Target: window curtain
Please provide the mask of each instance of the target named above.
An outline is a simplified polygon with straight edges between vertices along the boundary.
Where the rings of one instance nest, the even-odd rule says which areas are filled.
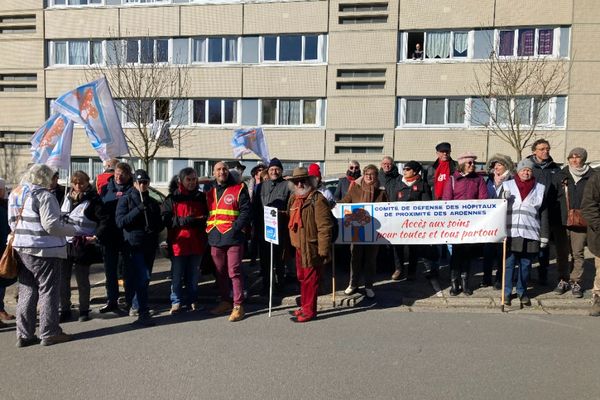
[[[531,98],[519,98],[515,100],[515,108],[514,112],[515,116],[515,124],[522,125],[530,125],[531,123],[530,117],[531,113]]]
[[[155,181],[158,182],[164,182],[168,181],[168,160],[157,160],[159,159],[155,160],[155,166],[156,174]]]
[[[303,115],[303,124],[312,124],[310,125],[316,124],[316,101],[314,100],[305,100],[304,102]]]
[[[464,32],[454,32],[454,57],[466,57],[468,48],[468,33]]]
[[[406,102],[406,114],[405,123],[410,124],[422,124],[422,111],[423,101],[420,99],[407,99]]]
[[[432,32],[426,34],[426,58],[448,58],[449,56],[450,32]]]
[[[300,125],[300,100],[281,100],[279,103],[279,125]]]
[[[69,41],[69,65],[83,65],[88,64],[88,43],[84,41]]]
[[[206,44],[207,40],[204,38],[200,38],[202,39],[194,39],[193,44],[193,53],[192,58],[194,62],[206,62]]]
[[[514,36],[514,31],[501,31],[499,37],[500,41],[499,46],[499,56],[513,56]]]
[[[237,38],[227,38],[226,41],[226,48],[225,61],[233,61],[233,62],[237,61],[237,52],[238,42]]]
[[[98,41],[94,41],[90,43],[92,47],[91,52],[91,63],[94,64],[101,64],[103,61],[102,46],[102,42]]]
[[[540,55],[551,55],[553,51],[553,29],[539,29],[538,54]]]
[[[533,56],[534,52],[535,30],[533,29],[519,29],[518,56]]]
[[[67,63],[66,54],[66,42],[55,42],[54,45],[54,63],[57,64],[65,64]]]

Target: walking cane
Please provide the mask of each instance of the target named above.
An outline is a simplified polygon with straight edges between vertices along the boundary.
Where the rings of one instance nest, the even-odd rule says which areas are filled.
[[[269,311],[268,315],[269,319],[271,317],[272,309],[272,304],[273,284],[273,244],[271,241],[270,246],[270,278],[269,299]]]
[[[506,258],[506,248],[507,238],[504,238],[503,242],[503,246],[502,267],[502,285],[501,300],[502,304],[501,307],[501,311],[504,312],[505,311],[504,307],[505,299],[505,286]],[[511,290],[512,292],[512,288],[511,286]]]
[[[331,260],[332,264],[332,302],[334,309],[336,306],[336,298],[335,294],[336,294],[335,273],[335,246],[332,242],[332,256]]]

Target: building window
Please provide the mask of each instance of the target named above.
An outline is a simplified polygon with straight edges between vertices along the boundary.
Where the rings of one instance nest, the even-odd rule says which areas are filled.
[[[497,34],[497,51],[499,56],[508,57],[516,56],[521,57],[544,56],[564,56],[560,50],[564,46],[563,41],[569,42],[568,32],[561,28],[546,27],[540,28],[526,27],[528,28],[510,29],[500,29]]]
[[[193,107],[193,123],[203,125],[226,125],[237,124],[238,104],[238,100],[230,99],[195,99],[192,101]]]
[[[407,32],[404,42],[406,43],[404,55],[406,60],[462,58],[467,58],[469,46],[469,31],[432,31],[430,32]]]
[[[146,64],[157,63],[164,63],[168,62],[169,39],[156,39],[144,38],[142,39],[130,39],[126,40],[126,63],[133,63]]]
[[[337,82],[335,87],[339,90],[364,90],[381,89],[385,89],[385,81],[368,81],[366,82],[357,81],[353,82]]]
[[[323,101],[314,99],[263,99],[261,102],[261,119],[262,125],[297,126],[321,126],[321,118],[320,113],[323,106]]]
[[[324,61],[323,50],[325,43],[322,35],[282,35],[280,36],[263,36],[261,41],[262,43],[262,60],[268,62],[297,62]]]
[[[335,134],[335,142],[365,142],[369,141],[378,142],[383,142],[384,138],[384,134]]]
[[[339,4],[338,8],[340,12],[365,12],[388,11],[388,2],[383,2],[381,3],[355,3]]]
[[[424,126],[422,127],[464,126],[465,118],[465,98],[402,98],[398,100],[398,108],[399,112],[398,117],[399,125],[411,127]]]
[[[238,37],[211,37],[209,38],[193,38],[192,62],[207,63],[238,62]]]
[[[104,60],[103,45],[104,42],[100,40],[85,41],[81,40],[70,40],[68,41],[51,41],[48,43],[49,59],[50,66],[59,65],[79,65],[102,64]]]
[[[383,154],[383,146],[335,146],[335,153],[338,154]]]
[[[566,96],[559,96],[546,99],[538,97],[524,97],[491,99],[477,98],[470,99],[470,125],[476,127],[482,127],[494,125],[499,126],[534,126],[542,128],[549,128],[564,127],[566,118]]]

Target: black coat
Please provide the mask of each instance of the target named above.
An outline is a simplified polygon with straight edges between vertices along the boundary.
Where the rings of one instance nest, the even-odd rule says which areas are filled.
[[[435,196],[434,187],[435,172],[439,164],[439,160],[436,160],[434,163],[427,166],[423,169],[421,173],[422,175],[422,179],[426,182],[429,187],[431,193],[431,199],[436,200]],[[449,160],[450,166],[450,176],[454,174],[454,173],[458,167],[458,162],[450,158]],[[450,179],[450,177],[447,178]]]
[[[102,189],[100,195],[102,202],[101,208],[99,212],[99,219],[98,226],[96,230],[96,235],[102,245],[109,246],[122,244],[123,238],[122,229],[118,228],[116,222],[116,210],[119,199],[127,194],[132,188],[130,183],[123,185],[117,185],[114,181],[113,176]]]
[[[533,171],[533,175],[537,182],[545,186],[545,200],[547,205],[549,220],[551,226],[558,226],[562,225],[561,218],[561,213],[560,206],[557,200],[557,190],[555,174],[557,174],[560,170],[559,165],[555,163],[551,157],[544,163],[538,163],[534,155],[530,155],[528,158],[533,162],[534,166]]]
[[[396,185],[398,180],[401,179],[397,166],[393,165],[392,169],[386,173],[380,168],[378,176],[380,186],[385,187],[388,198],[392,198],[391,197],[393,193],[393,189]]]
[[[123,236],[125,241],[132,246],[152,246],[156,247],[158,243],[158,236],[164,227],[161,215],[161,208],[159,202],[149,196],[148,192],[143,192],[143,205],[140,193],[137,189],[133,188],[124,196],[118,200],[116,212],[116,225],[123,230]]]
[[[567,185],[569,196],[569,205],[571,209],[580,209],[585,187],[588,181],[596,172],[591,168],[586,172],[576,184],[570,172],[568,165],[554,176],[554,184],[557,190],[557,199],[560,209],[562,225],[566,225],[568,210],[566,202],[565,185]]]
[[[390,202],[399,201],[427,201],[431,200],[431,192],[428,185],[425,181],[419,177],[414,184],[409,186],[404,183],[401,177],[397,179],[395,186],[392,187],[392,195],[389,199]]]

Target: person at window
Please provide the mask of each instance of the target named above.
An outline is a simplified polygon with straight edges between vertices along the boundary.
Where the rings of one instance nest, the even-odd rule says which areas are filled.
[[[515,164],[509,156],[500,153],[492,155],[487,164],[488,173],[487,188],[489,199],[502,199],[504,191],[503,186],[503,182],[513,179],[515,168]],[[500,290],[502,283],[502,252],[503,247],[501,243],[484,243],[483,278],[479,287],[488,287],[492,285],[492,276],[493,268],[497,267],[494,285],[495,289]]]
[[[346,172],[346,176],[339,178],[334,195],[334,199],[337,203],[345,196],[349,189],[352,183],[361,176],[360,165],[358,161],[352,160],[349,164]]]
[[[367,298],[374,298],[373,283],[376,270],[377,256],[379,246],[375,245],[352,244],[351,249],[350,278],[348,287],[343,291],[347,295],[351,295],[355,293],[358,288],[359,279],[363,276],[365,285],[365,294]],[[381,187],[378,179],[379,171],[375,165],[369,164],[363,170],[363,176],[354,182],[345,196],[341,199],[340,203],[362,203],[387,202],[388,198],[385,188]]]
[[[411,58],[414,60],[422,60],[424,56],[424,54],[420,43],[416,43],[415,48],[411,55]]]
[[[510,306],[513,284],[513,273],[518,266],[518,273],[516,287],[518,297],[522,306],[530,306],[531,302],[527,292],[527,288],[531,265],[540,248],[547,246],[549,233],[547,209],[545,203],[545,187],[538,182],[533,175],[534,163],[527,158],[520,161],[517,167],[517,173],[514,178],[503,183],[503,189],[508,199],[507,226],[508,235],[505,284],[504,289],[504,305]]]
[[[445,183],[455,171],[457,167],[456,161],[451,158],[451,144],[447,142],[441,142],[435,146],[436,154],[437,159],[422,170],[422,178],[428,185],[431,191],[431,196],[432,200],[438,200],[442,198],[443,191]],[[432,245],[426,252],[425,262],[426,276],[430,279],[432,283],[436,283],[439,275],[439,268],[440,260],[446,249],[446,245]],[[436,286],[434,290],[438,291]]]
[[[206,231],[208,235],[208,242],[211,247],[211,255],[216,268],[217,283],[221,301],[216,307],[209,311],[214,315],[222,315],[230,312],[229,322],[241,321],[245,315],[243,304],[243,280],[241,268],[245,238],[244,228],[250,223],[251,206],[247,188],[241,183],[234,182],[227,166],[224,162],[217,162],[213,169],[214,181],[213,186],[206,194],[209,217],[207,221]]]
[[[20,259],[20,266],[18,274],[19,292],[17,307],[17,347],[27,347],[41,342],[42,345],[52,345],[72,340],[71,336],[63,332],[59,324],[60,270],[61,265],[67,257],[66,242],[65,236],[73,236],[77,233],[75,225],[64,222],[61,216],[60,206],[56,198],[50,191],[55,173],[50,167],[42,164],[33,164],[23,178],[21,185],[11,192],[9,199],[9,220],[10,226],[15,235],[13,245]],[[39,310],[39,338],[35,336],[36,322]]]
[[[283,166],[281,162],[278,158],[273,158],[270,162],[267,170],[269,179],[262,183],[259,197],[257,202],[252,205],[256,210],[254,214],[262,217],[262,211],[264,206],[273,207],[279,210],[278,217],[279,221],[279,245],[273,245],[273,260],[274,276],[275,280],[274,285],[276,292],[280,293],[283,291],[285,283],[285,250],[288,244],[287,220],[286,213],[290,192],[287,182],[283,178]],[[269,291],[269,286],[271,262],[271,244],[262,238],[260,250],[260,258],[262,282],[262,287],[261,294],[266,295]]]
[[[145,170],[139,169],[134,172],[133,187],[127,194],[119,198],[115,215],[117,227],[123,230],[123,236],[125,244],[125,251],[129,259],[125,273],[126,288],[125,295],[127,304],[130,309],[135,309],[136,304],[138,317],[135,323],[145,326],[151,326],[155,324],[151,319],[148,304],[148,287],[151,277],[155,257],[158,246],[158,236],[164,227],[161,215],[161,210],[159,202],[151,197],[149,193],[150,177]],[[134,302],[134,296],[137,303]]]
[[[469,151],[460,155],[457,161],[458,165],[457,169],[445,183],[442,200],[459,200],[488,199],[487,188],[484,179],[475,172],[475,161],[478,157]],[[450,295],[454,296],[458,295],[461,291],[468,296],[472,295],[472,291],[469,285],[469,281],[471,270],[471,264],[474,260],[477,254],[478,244],[454,244],[452,247],[452,255],[450,264],[451,272],[451,284]]]
[[[104,171],[96,177],[95,184],[97,193],[101,193],[103,189],[108,183],[109,179],[114,176],[114,171],[116,166],[120,161],[117,159],[114,158],[103,161]]]
[[[168,195],[162,206],[162,216],[164,224],[168,230],[167,241],[171,256],[171,315],[180,313],[185,305],[188,310],[194,311],[199,309],[198,300],[198,284],[200,273],[200,267],[206,248],[207,239],[205,230],[208,213],[205,194],[198,190],[198,179],[196,171],[191,166],[183,169],[170,182]],[[183,289],[185,284],[185,294]]]
[[[102,189],[100,195],[103,204],[100,215],[100,220],[96,232],[96,236],[102,248],[103,256],[107,302],[104,306],[99,309],[99,313],[120,312],[118,305],[119,289],[118,279],[119,273],[119,264],[126,270],[128,259],[125,250],[122,230],[117,227],[115,216],[118,202],[120,198],[128,194],[132,187],[132,171],[129,164],[121,162],[116,165],[113,177],[110,177],[107,184]]]
[[[10,231],[10,228],[8,222],[8,210],[6,183],[4,179],[0,177],[0,254],[3,254],[7,243],[7,237]],[[15,316],[8,313],[5,309],[4,300],[6,287],[0,284],[0,327],[4,327],[6,325],[1,320],[14,320]]]
[[[557,198],[560,206],[562,227],[567,238],[567,248],[572,260],[571,266],[566,263],[558,263],[559,282],[556,288],[557,294],[562,294],[571,288],[573,296],[579,298],[583,297],[583,290],[581,286],[585,256],[584,251],[586,243],[587,227],[573,227],[567,226],[568,213],[570,209],[580,210],[583,194],[588,181],[596,172],[585,163],[587,159],[587,150],[577,147],[570,151],[567,158],[568,165],[555,175],[555,185],[557,189]]]
[[[66,237],[68,259],[61,265],[61,279],[59,313],[61,323],[71,320],[72,315],[71,308],[71,275],[74,270],[79,294],[79,322],[89,321],[90,306],[90,283],[89,276],[91,263],[98,262],[93,255],[97,254],[95,244],[96,238],[94,236],[101,208],[101,201],[94,187],[90,183],[90,177],[83,171],[75,171],[70,179],[71,186],[61,207],[61,212],[67,217],[69,222],[77,226],[77,235]]]
[[[589,314],[591,316],[600,316],[600,173],[596,173],[588,179],[581,203],[581,212],[588,226],[587,231],[587,242],[589,251],[595,256],[595,275],[592,294],[592,305]]]
[[[420,173],[422,169],[422,165],[416,161],[412,160],[404,164],[402,178],[396,181],[396,185],[392,187],[392,192],[389,201],[431,201],[430,190],[426,182],[422,180]],[[392,275],[391,279],[396,281],[404,279],[411,280],[416,280],[417,266],[420,246],[416,245],[394,245],[395,252],[399,260],[396,264],[396,269]],[[404,270],[404,257],[405,249],[408,253],[408,268]]]
[[[562,226],[560,210],[560,206],[557,200],[557,189],[554,183],[555,180],[554,175],[560,171],[560,167],[554,162],[550,154],[551,147],[549,142],[545,139],[541,138],[533,142],[531,147],[532,153],[528,158],[534,163],[533,174],[537,182],[544,186],[550,224],[551,236],[555,246],[558,265],[566,265],[568,262],[568,248],[566,235]],[[538,257],[538,283],[542,286],[548,285],[548,270],[550,254],[549,246],[540,249],[540,253]],[[557,292],[563,289],[556,287]]]
[[[290,217],[288,225],[291,243],[295,250],[296,273],[300,286],[300,308],[292,312],[292,321],[300,323],[307,322],[315,318],[317,313],[317,299],[319,282],[325,266],[331,259],[331,252],[333,221],[330,217],[330,204],[317,188],[317,178],[309,174],[307,168],[299,167],[294,169],[292,176],[288,178],[291,194],[288,205],[288,213]]]

